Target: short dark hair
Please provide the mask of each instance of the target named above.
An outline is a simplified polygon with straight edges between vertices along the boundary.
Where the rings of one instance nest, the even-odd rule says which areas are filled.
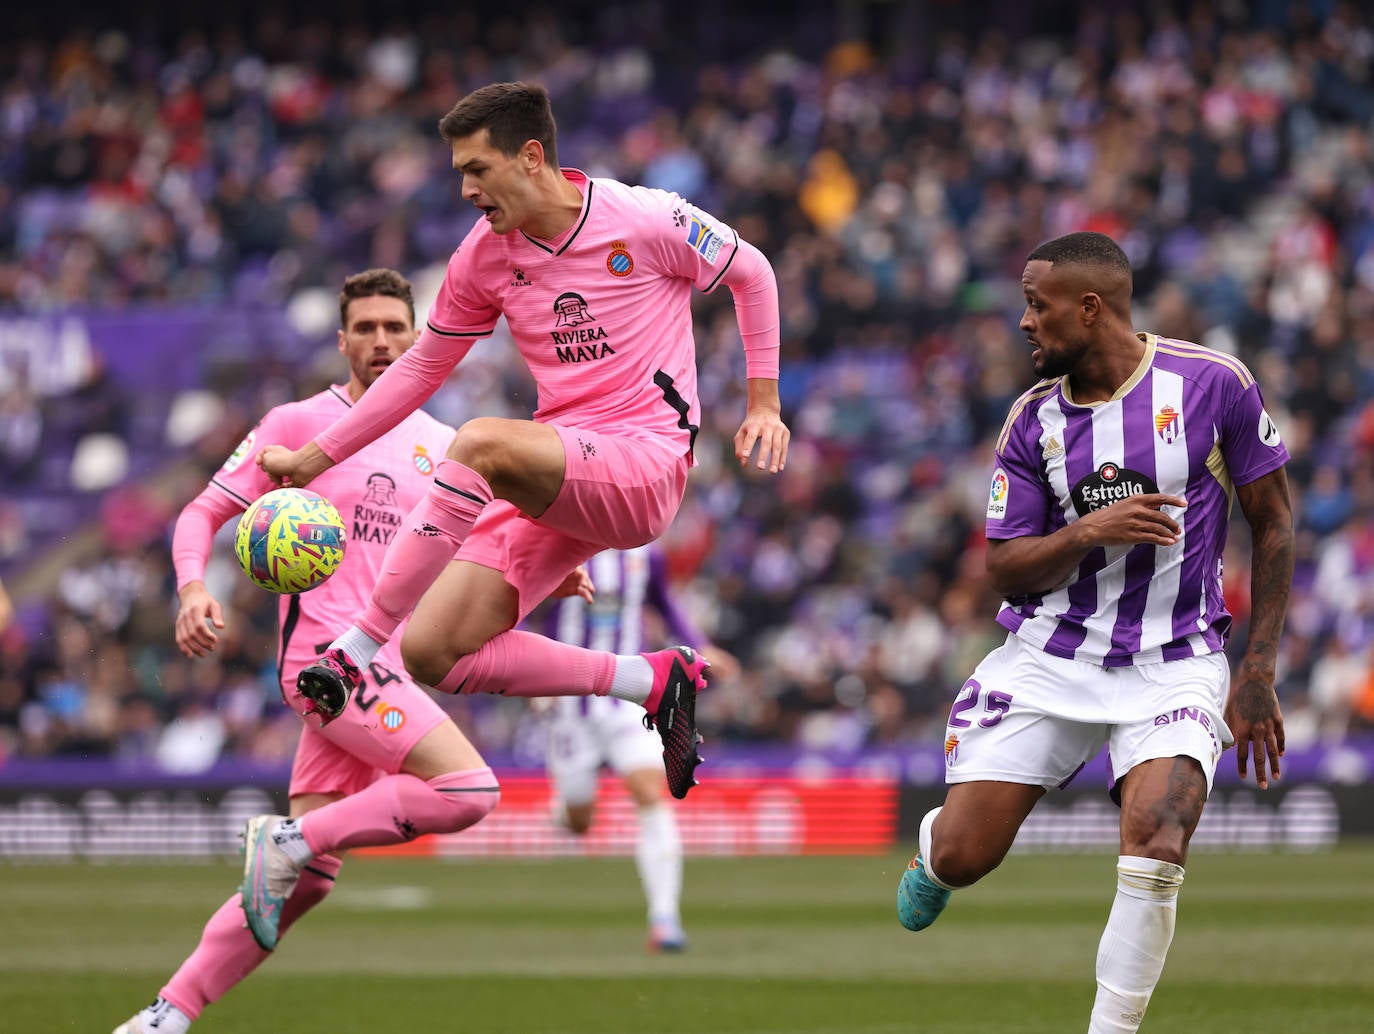
[[[415,322],[415,310],[412,285],[406,278],[396,271],[385,268],[373,268],[349,276],[344,282],[339,298],[341,329],[348,329],[348,307],[353,300],[376,296],[394,297],[405,303],[408,309],[412,327]]]
[[[532,139],[537,140],[543,148],[546,162],[557,170],[556,127],[547,91],[541,86],[520,82],[505,82],[491,84],[474,91],[458,102],[439,122],[439,133],[449,142],[472,135],[484,128],[488,130],[492,146],[508,157],[516,155],[525,142]]]
[[[1101,233],[1089,231],[1079,231],[1064,235],[1041,244],[1028,255],[1027,261],[1047,261],[1053,264],[1073,264],[1093,266],[1121,273],[1130,279],[1132,272],[1130,262],[1122,248],[1110,237]]]

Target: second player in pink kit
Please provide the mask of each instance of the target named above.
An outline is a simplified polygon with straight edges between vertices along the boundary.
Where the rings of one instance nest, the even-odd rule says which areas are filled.
[[[195,1018],[268,959],[285,929],[329,895],[347,848],[402,843],[418,829],[456,832],[480,820],[498,804],[500,786],[480,755],[427,691],[405,675],[397,647],[388,646],[368,665],[363,683],[340,719],[323,729],[307,721],[296,752],[289,786],[291,829],[302,819],[312,858],[305,867],[279,866],[287,880],[271,898],[249,880],[211,915],[195,948],[149,1006],[116,1028],[115,1034],[183,1034]],[[263,440],[303,443],[353,407],[386,368],[415,341],[414,311],[410,284],[394,271],[377,269],[348,277],[340,297],[339,350],[349,362],[349,381],[269,411],[177,519],[173,539],[179,606],[175,627],[177,646],[189,658],[214,652],[226,616],[204,581],[215,533],[274,486],[252,459]],[[436,461],[452,436],[452,429],[419,411],[316,481],[314,488],[336,505],[348,528],[345,561],[334,575],[310,592],[280,597],[277,669],[285,700],[300,713],[309,708],[295,688],[297,674],[327,646],[334,629],[364,607],[388,546],[408,511],[431,485]],[[256,818],[249,828],[251,842],[263,823]]]
[[[407,670],[419,681],[447,692],[482,692],[524,696],[607,695],[638,702],[661,735],[668,786],[675,797],[689,792],[699,760],[694,708],[707,664],[687,646],[634,656],[584,649],[515,627],[588,558],[607,548],[631,548],[657,539],[670,523],[682,499],[700,417],[689,301],[692,289],[730,288],[746,355],[747,404],[735,442],[736,459],[776,473],[784,468],[790,434],[781,418],[777,385],[779,322],[776,280],[766,259],[725,224],[671,193],[597,179],[557,165],[554,121],[544,89],[520,83],[498,83],[465,96],[439,123],[464,193],[484,214],[451,259],[444,285],[417,344],[383,376],[360,404],[302,448],[266,447],[257,461],[276,482],[304,485],[396,424],[433,394],[471,347],[503,317],[539,388],[534,420],[477,418],[462,425],[436,470],[434,484],[393,541],[369,606],[297,684],[327,721],[344,710],[366,665],[409,614],[401,651]],[[266,860],[255,876],[269,898],[290,885],[267,875],[277,859],[309,857],[296,834],[263,822],[257,846]]]

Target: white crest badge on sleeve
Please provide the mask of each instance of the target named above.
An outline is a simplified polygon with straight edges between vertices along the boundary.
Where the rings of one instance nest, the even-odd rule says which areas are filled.
[[[1269,447],[1277,447],[1281,442],[1280,434],[1276,424],[1266,410],[1262,410],[1258,425],[1258,434],[1262,443]]]

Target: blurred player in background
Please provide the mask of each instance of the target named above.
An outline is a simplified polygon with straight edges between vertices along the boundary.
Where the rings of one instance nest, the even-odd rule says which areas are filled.
[[[648,905],[649,949],[672,953],[687,948],[680,912],[683,866],[682,844],[677,822],[664,791],[664,770],[658,737],[641,723],[643,709],[613,696],[537,698],[535,708],[547,721],[546,765],[554,787],[554,821],[576,834],[586,834],[592,823],[602,765],[608,766],[621,777],[637,809],[636,865]],[[709,644],[669,593],[665,558],[659,547],[646,545],[626,550],[608,550],[593,556],[586,565],[590,592],[559,599],[546,615],[547,629],[558,641],[621,654],[636,654],[643,648],[649,614],[657,615],[668,639],[689,644],[705,652],[716,676],[730,678],[739,667],[732,656]]]
[[[2,582],[0,582],[0,631],[4,631],[9,626],[13,620],[15,615],[15,609],[12,601]]]
[[[339,871],[343,848],[399,843],[426,832],[454,832],[476,823],[498,804],[498,782],[475,748],[427,692],[404,673],[398,649],[388,645],[370,662],[348,709],[325,729],[312,718],[303,726],[289,787],[291,823],[312,847],[308,865],[268,869],[263,884],[246,883],[208,920],[198,946],[148,1007],[117,1028],[115,1034],[181,1034],[210,1005],[262,963],[291,924],[327,896]],[[252,461],[261,440],[303,444],[354,406],[385,369],[413,345],[416,336],[411,285],[394,271],[375,269],[348,278],[341,293],[338,349],[348,363],[349,379],[305,400],[272,408],[177,519],[173,543],[180,606],[175,625],[177,647],[190,658],[215,650],[224,621],[221,604],[209,593],[203,579],[215,532],[275,486]],[[416,410],[383,436],[319,478],[313,487],[336,506],[349,528],[346,556],[338,572],[310,592],[281,597],[278,671],[285,700],[304,716],[309,704],[296,690],[296,675],[326,647],[334,629],[364,608],[390,539],[432,481],[435,461],[452,438],[453,429]],[[272,917],[266,926],[255,920],[255,913]],[[255,895],[256,910],[243,907]]]
[[[515,696],[610,695],[640,704],[661,736],[667,783],[675,797],[687,794],[699,759],[693,709],[706,664],[689,648],[620,655],[565,644],[515,626],[580,564],[605,548],[631,548],[652,541],[668,527],[682,499],[700,419],[690,290],[730,287],[746,355],[747,405],[734,450],[743,465],[758,446],[758,467],[779,473],[785,464],[789,433],[781,418],[778,385],[779,318],[776,281],[767,259],[726,225],[671,193],[594,178],[557,164],[554,119],[542,87],[499,82],[466,96],[439,123],[467,198],[484,213],[457,251],[419,341],[358,407],[299,449],[268,446],[258,460],[276,482],[302,486],[385,431],[428,398],[479,338],[492,333],[502,315],[539,388],[534,420],[478,418],[463,424],[436,471],[433,487],[395,538],[370,606],[297,681],[327,721],[344,708],[365,665],[413,609],[401,646],[408,670],[420,681],[446,692],[488,692]]]
[[[1089,1034],[1136,1032],[1165,964],[1188,850],[1223,750],[1235,743],[1242,779],[1252,759],[1259,788],[1279,777],[1285,729],[1273,681],[1294,563],[1294,534],[1285,465],[1288,455],[1251,374],[1237,359],[1193,344],[1134,332],[1131,314],[1132,271],[1125,253],[1104,234],[1076,233],[1047,242],[1029,255],[1022,282],[1027,305],[1021,321],[1040,382],[1015,403],[1000,435],[987,514],[987,574],[1005,599],[997,619],[1011,634],[973,673],[951,707],[946,740],[948,796],[920,824],[918,852],[898,887],[898,919],[911,931],[934,923],[954,889],[972,884],[1001,864],[1025,818],[1046,790],[1066,783],[1107,743],[1113,771],[1112,795],[1121,808],[1117,893],[1097,955],[1097,990]],[[1253,540],[1250,636],[1234,684],[1223,648],[1232,622],[1222,597],[1222,559],[1233,496],[1238,497]]]

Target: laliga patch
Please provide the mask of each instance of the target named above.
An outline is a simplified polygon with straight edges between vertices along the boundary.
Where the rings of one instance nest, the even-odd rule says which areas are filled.
[[[256,427],[243,439],[223,465],[221,469],[224,473],[232,473],[240,467],[245,459],[253,454],[256,440]]]
[[[1009,495],[1009,479],[1004,470],[999,467],[994,470],[991,484],[986,515],[988,519],[1002,519],[1006,514]]]
[[[724,242],[722,237],[714,229],[703,213],[692,208],[687,228],[687,243],[703,257],[708,264],[715,265]]]
[[[1261,411],[1258,427],[1259,438],[1264,445],[1272,448],[1281,445],[1281,438],[1277,426],[1265,409]]]

